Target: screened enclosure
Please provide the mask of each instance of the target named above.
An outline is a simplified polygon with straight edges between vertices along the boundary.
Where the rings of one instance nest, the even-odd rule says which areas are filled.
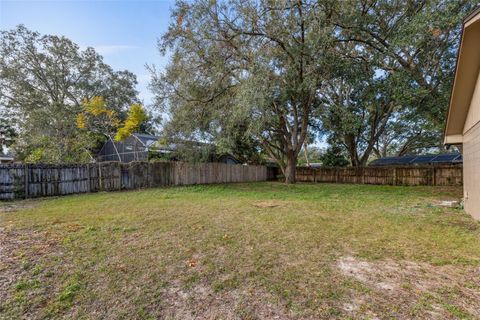
[[[151,135],[135,133],[124,140],[117,142],[110,139],[104,144],[97,157],[97,162],[114,161],[125,162],[140,161],[144,161],[148,160],[149,152],[156,152],[160,153],[162,152],[169,153],[168,149],[162,150],[155,146],[160,137]]]
[[[443,165],[462,164],[463,162],[461,154],[457,153],[452,153],[450,154],[424,155],[413,155],[397,157],[386,157],[374,160],[368,166],[377,166],[410,165]]]
[[[162,159],[170,161],[185,161],[182,152],[185,153],[185,149],[191,154],[198,154],[205,153],[202,162],[212,162],[232,164],[239,164],[238,160],[230,154],[221,154],[219,155],[215,153],[215,145],[193,141],[182,141],[176,144],[161,145],[159,142],[160,137],[146,134],[135,133],[121,141],[115,141],[110,139],[103,145],[96,158],[97,162],[117,161],[126,163],[134,161],[147,161],[153,159]]]

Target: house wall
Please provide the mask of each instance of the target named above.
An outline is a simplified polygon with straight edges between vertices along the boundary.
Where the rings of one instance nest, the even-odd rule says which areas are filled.
[[[465,211],[470,214],[476,219],[480,219],[480,122],[477,122],[477,124],[470,128],[464,135],[463,153],[464,187]],[[476,105],[477,110],[480,105]]]
[[[479,122],[480,122],[480,73],[478,73],[475,87],[470,104],[469,109],[466,120],[464,125],[463,132],[464,135],[471,129]]]
[[[464,188],[465,210],[475,218],[480,220],[480,73],[478,73],[474,91],[470,104],[463,130],[463,148],[464,170]]]

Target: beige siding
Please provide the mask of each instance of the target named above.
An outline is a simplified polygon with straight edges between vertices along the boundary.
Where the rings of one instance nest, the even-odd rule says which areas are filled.
[[[466,120],[463,131],[464,135],[466,133],[479,122],[480,122],[480,72],[477,77],[477,79],[474,91],[471,102],[470,103],[468,114]]]
[[[480,219],[480,123],[478,123],[465,134],[463,147],[464,171],[464,188],[465,210],[476,219]],[[478,110],[479,105],[475,106]]]

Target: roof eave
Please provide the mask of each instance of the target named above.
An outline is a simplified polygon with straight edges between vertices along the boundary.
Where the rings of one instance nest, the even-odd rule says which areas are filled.
[[[454,81],[451,90],[448,109],[447,112],[447,118],[444,129],[444,145],[451,145],[451,143],[447,143],[448,137],[455,136],[459,134],[456,130],[451,129],[451,116],[453,105],[454,93],[455,93],[458,81],[458,73],[460,57],[464,44],[465,29],[470,26],[479,22],[480,14],[480,6],[479,6],[464,19],[462,26],[460,41],[457,52],[455,68],[454,73]]]
[[[444,139],[444,145],[458,145],[463,144],[463,135],[461,134],[456,134],[452,135],[446,135]]]

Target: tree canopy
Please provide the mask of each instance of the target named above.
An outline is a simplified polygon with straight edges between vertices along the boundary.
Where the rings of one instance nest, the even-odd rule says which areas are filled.
[[[104,137],[94,132],[80,130],[77,126],[77,115],[83,111],[82,101],[101,96],[107,103],[109,110],[122,120],[126,118],[129,106],[138,102],[136,89],[136,76],[127,71],[113,71],[91,47],[84,50],[67,38],[49,35],[41,35],[20,25],[16,29],[0,32],[0,105],[10,112],[10,123],[19,131],[14,146],[20,159],[33,162],[75,162],[90,161],[91,153]]]
[[[174,7],[169,28],[159,41],[160,53],[170,53],[170,62],[162,72],[151,66],[154,105],[167,114],[163,135],[170,144],[211,146],[219,154],[229,153],[244,163],[260,162],[267,159],[276,161],[290,184],[295,182],[295,167],[303,150],[307,165],[309,161],[308,143],[321,136],[330,143],[325,162],[346,164],[343,157],[347,156],[352,166],[364,166],[373,157],[428,152],[440,146],[453,76],[462,20],[480,1],[435,0],[431,1],[370,0],[326,1],[292,0],[278,1],[208,0],[180,1]],[[65,37],[38,34],[20,25],[15,30],[0,31],[0,136],[3,145],[11,145],[21,160],[36,162],[89,162],[92,154],[106,138],[123,139],[134,131],[152,128],[151,116],[139,103],[135,89],[136,77],[129,71],[113,71],[92,48],[83,49]]]
[[[441,146],[441,139],[454,71],[456,53],[458,49],[462,20],[478,1],[341,1],[335,8],[332,20],[335,26],[338,53],[337,78],[330,84],[326,103],[327,111],[321,115],[329,137],[343,145],[348,152],[352,165],[365,165],[372,154],[383,156],[390,154],[403,155],[409,153],[415,153]]]
[[[172,49],[172,59],[164,73],[154,75],[152,86],[157,98],[157,103],[170,113],[171,120],[168,127],[176,134],[215,141],[227,146],[234,138],[252,145],[259,145],[271,157],[276,160],[289,182],[294,182],[296,161],[308,132],[312,116],[321,105],[318,93],[324,82],[328,78],[332,45],[332,25],[328,23],[328,7],[319,2],[298,1],[294,2],[218,1],[200,0],[192,3],[179,1],[173,13],[173,22],[160,43],[161,50]]]
[[[166,125],[169,136],[185,136],[212,141],[229,149],[247,145],[249,149],[260,148],[279,163],[288,181],[293,182],[291,171],[309,132],[324,135],[338,148],[343,149],[354,166],[365,165],[371,157],[425,151],[441,145],[441,134],[447,108],[462,20],[478,1],[324,1],[200,1],[192,2],[179,1],[173,11],[170,28],[160,41],[160,51],[172,50],[172,59],[164,73],[153,72],[152,88],[156,96],[156,104],[169,112],[170,120]]]

